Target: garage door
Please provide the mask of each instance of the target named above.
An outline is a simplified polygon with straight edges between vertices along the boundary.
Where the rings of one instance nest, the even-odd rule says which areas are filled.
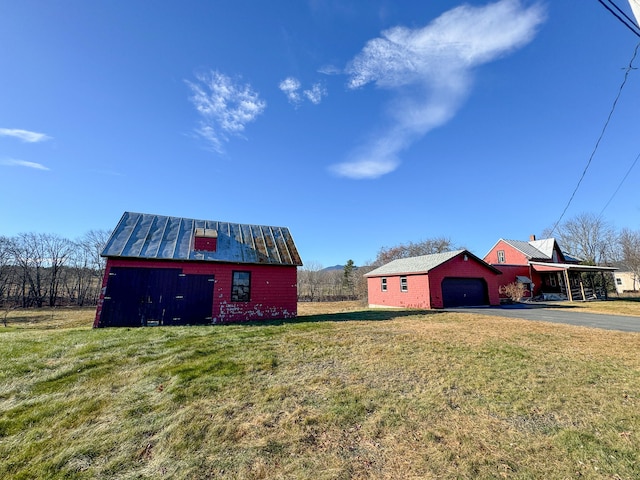
[[[488,305],[488,301],[487,286],[485,280],[481,278],[445,278],[442,282],[442,287],[443,303],[445,308],[450,307],[469,306]]]

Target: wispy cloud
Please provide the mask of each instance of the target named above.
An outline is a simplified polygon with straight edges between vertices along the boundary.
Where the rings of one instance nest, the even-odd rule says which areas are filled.
[[[310,89],[303,89],[300,81],[294,77],[288,77],[280,82],[279,87],[281,91],[285,94],[289,102],[297,107],[303,102],[305,98],[312,103],[317,105],[317,104],[321,103],[322,99],[327,96],[327,89],[319,82],[312,85]]]
[[[21,160],[13,159],[0,159],[0,165],[4,166],[13,167],[23,167],[41,170],[50,170],[49,168],[39,163]]]
[[[216,71],[196,75],[196,82],[185,80],[192,93],[190,99],[200,116],[199,126],[196,130],[197,134],[207,140],[216,152],[223,153],[223,145],[228,142],[231,136],[242,136],[246,125],[254,121],[266,109],[266,102],[260,98],[258,93],[253,90],[249,84],[244,84]]]
[[[27,130],[15,129],[0,128],[0,136],[5,136],[14,137],[19,139],[24,142],[31,143],[35,143],[51,139],[52,138],[46,135],[46,134],[28,131]]]
[[[334,65],[329,64],[321,66],[318,70],[318,72],[323,74],[326,75],[338,75],[343,73],[342,69],[339,68]]]
[[[483,7],[461,6],[446,12],[423,28],[412,29],[400,26],[382,32],[381,37],[370,40],[359,54],[347,65],[348,87],[356,90],[370,83],[395,93],[388,110],[391,123],[389,129],[375,135],[375,139],[356,148],[343,163],[330,167],[336,174],[352,178],[375,178],[395,170],[400,163],[399,153],[431,130],[448,122],[455,114],[469,93],[472,85],[472,72],[475,67],[496,59],[530,42],[535,35],[538,27],[545,19],[545,10],[539,3],[526,8],[517,0],[501,0]]]

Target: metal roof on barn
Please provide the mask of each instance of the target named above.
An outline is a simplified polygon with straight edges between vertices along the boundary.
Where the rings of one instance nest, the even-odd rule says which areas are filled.
[[[286,227],[251,225],[129,212],[125,212],[108,241],[102,253],[102,257],[119,257],[161,260],[212,261],[221,262],[301,266],[302,263],[290,232]],[[217,246],[215,251],[200,251],[194,249],[196,229],[213,230],[217,232]]]

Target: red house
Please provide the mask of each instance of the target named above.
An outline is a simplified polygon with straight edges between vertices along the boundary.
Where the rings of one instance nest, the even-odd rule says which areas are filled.
[[[110,238],[102,254],[107,260],[101,295],[93,327],[163,325],[212,324],[295,317],[297,313],[297,269],[302,263],[288,228],[269,226],[248,225],[137,213],[125,212]]]
[[[525,291],[525,297],[534,297],[539,296],[545,299],[587,300],[596,294],[593,278],[597,273],[603,276],[618,269],[610,267],[579,265],[580,260],[562,251],[556,240],[552,238],[537,240],[533,234],[528,241],[508,240],[500,239],[484,257],[484,261],[500,270],[502,274],[502,288],[500,292],[504,292],[504,286],[513,283],[523,284]],[[606,289],[602,293],[606,298]]]
[[[466,250],[448,252],[394,260],[366,274],[368,287],[368,302],[370,307],[393,307],[425,309],[499,304],[500,271]]]

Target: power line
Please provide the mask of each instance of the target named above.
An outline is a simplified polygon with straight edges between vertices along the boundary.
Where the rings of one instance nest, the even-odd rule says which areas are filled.
[[[580,178],[570,198],[560,216],[554,225],[551,231],[551,235],[554,232],[570,205],[593,159],[610,121],[614,112],[623,89],[627,81],[630,72],[633,68],[634,70],[633,63],[640,47],[640,42],[635,48],[631,59],[627,68],[626,69],[623,81],[619,88],[611,109],[598,139]]]
[[[602,0],[597,0],[602,5],[624,25],[630,30],[637,36],[640,37],[640,29],[633,19],[632,19],[612,1],[608,0],[608,1],[619,13],[615,11]],[[621,14],[624,18],[619,15]]]
[[[620,182],[616,189],[606,204],[603,208],[598,216],[599,219],[602,215],[604,211],[609,205],[620,189],[622,185],[640,158],[640,154],[638,154],[634,161],[627,171],[623,178]]]

